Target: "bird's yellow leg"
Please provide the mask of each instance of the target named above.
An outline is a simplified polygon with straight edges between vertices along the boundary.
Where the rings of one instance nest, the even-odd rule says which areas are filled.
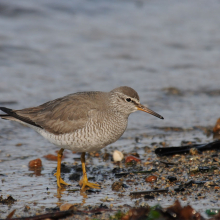
[[[89,182],[88,181],[86,170],[85,163],[85,153],[84,151],[81,155],[81,159],[83,174],[83,176],[79,183],[79,184],[82,188],[80,189],[83,190],[87,187],[98,189],[100,189],[100,188],[99,184],[97,184]]]
[[[71,185],[67,183],[61,178],[61,162],[63,154],[64,149],[62,148],[61,148],[58,153],[57,158],[57,172],[53,175],[57,177],[57,185],[60,189],[61,187],[60,183],[61,184],[68,185]]]

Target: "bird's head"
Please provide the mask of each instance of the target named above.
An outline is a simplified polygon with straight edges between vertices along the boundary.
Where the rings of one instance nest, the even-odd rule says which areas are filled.
[[[111,98],[111,103],[117,111],[118,111],[127,115],[131,114],[131,113],[139,110],[142,111],[146,112],[155,116],[161,119],[163,119],[163,117],[157,113],[148,108],[140,103],[138,94],[135,90],[131,88],[126,86],[122,86],[114,89],[110,92]]]

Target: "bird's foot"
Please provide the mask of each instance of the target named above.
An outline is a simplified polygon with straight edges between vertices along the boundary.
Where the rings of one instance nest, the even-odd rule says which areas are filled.
[[[100,185],[98,184],[93,183],[89,182],[88,181],[88,180],[83,178],[83,179],[80,180],[79,185],[81,186],[81,190],[85,190],[88,186],[90,188],[100,189]]]
[[[56,173],[53,175],[57,177],[57,184],[60,189],[61,187],[60,183],[61,184],[66,185],[71,185],[67,183],[60,177],[62,176],[57,176],[57,173]]]

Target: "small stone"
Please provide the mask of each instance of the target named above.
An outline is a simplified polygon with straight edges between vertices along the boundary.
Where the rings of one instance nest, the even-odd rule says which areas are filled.
[[[214,128],[213,129],[213,138],[216,139],[220,139],[220,119],[219,117],[216,123]]]
[[[160,142],[159,144],[163,146],[164,147],[166,147],[166,142]]]
[[[22,146],[22,143],[17,143],[15,146],[20,147],[18,146]]]
[[[214,127],[213,130],[214,133],[219,133],[220,131],[220,118],[218,118]]]
[[[29,162],[29,168],[41,168],[42,167],[42,163],[41,159],[38,158],[38,159],[33,160]]]
[[[114,198],[107,198],[106,201],[111,202],[109,201],[114,201]]]
[[[199,167],[197,166],[193,166],[191,167],[190,168],[190,172],[195,172],[199,171]]]
[[[178,179],[174,176],[168,176],[167,179],[171,182],[173,182],[177,180]]]
[[[118,162],[122,160],[124,157],[123,153],[121,151],[115,150],[113,153],[113,158],[114,162]]]
[[[140,158],[140,155],[136,152],[132,152],[131,155],[136,157],[139,158]]]
[[[57,161],[57,156],[52,154],[47,154],[49,155],[42,156],[46,159],[52,161]]]
[[[135,141],[136,143],[140,143],[142,139],[142,137],[135,137]]]
[[[124,183],[117,181],[113,183],[112,186],[112,190],[117,191],[118,191],[123,188],[122,187],[123,184]]]
[[[30,207],[26,205],[24,209],[24,212],[26,212],[30,210]]]
[[[101,155],[99,153],[94,153],[96,154],[93,156],[98,157]]]
[[[133,161],[138,162],[142,161],[140,159],[134,156],[130,155],[125,158],[125,162],[128,163],[132,162]]]
[[[62,204],[60,207],[60,211],[65,211],[70,210],[74,208],[74,205],[73,204],[65,203],[66,204]]]
[[[57,161],[57,157],[59,157],[57,155],[59,151],[55,151],[56,155],[52,154],[45,155],[44,158],[48,159],[46,160]],[[68,152],[64,152],[62,157],[61,159],[62,161],[65,157],[66,159],[66,155],[68,154]]]
[[[199,153],[197,148],[191,148],[189,151],[190,154],[193,155],[198,155]]]
[[[156,182],[157,181],[157,177],[153,175],[152,176],[148,176],[145,180],[147,182],[151,182],[149,183]]]
[[[211,181],[208,181],[203,185],[207,187],[214,185],[215,185],[215,183]]]
[[[109,153],[104,153],[103,158],[104,161],[108,160],[110,155]]]

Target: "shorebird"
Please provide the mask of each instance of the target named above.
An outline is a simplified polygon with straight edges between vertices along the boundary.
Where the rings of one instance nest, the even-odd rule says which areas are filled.
[[[57,168],[55,175],[57,179],[57,186],[61,189],[61,184],[68,185],[61,177],[61,159],[65,148],[76,152],[82,152],[81,159],[83,174],[82,178],[79,183],[82,189],[89,187],[92,188],[100,188],[99,184],[89,182],[87,177],[85,163],[85,153],[99,150],[116,141],[120,138],[126,129],[129,115],[138,110],[146,112],[163,120],[163,117],[140,103],[138,93],[133,89],[127,86],[123,86],[114,89],[109,92],[101,92],[97,91],[85,92],[80,92],[68,95],[45,103],[36,107],[32,107],[19,110],[14,110],[0,106],[0,109],[7,114],[0,115],[0,118],[18,122],[32,128],[52,143],[62,148],[58,151]]]

